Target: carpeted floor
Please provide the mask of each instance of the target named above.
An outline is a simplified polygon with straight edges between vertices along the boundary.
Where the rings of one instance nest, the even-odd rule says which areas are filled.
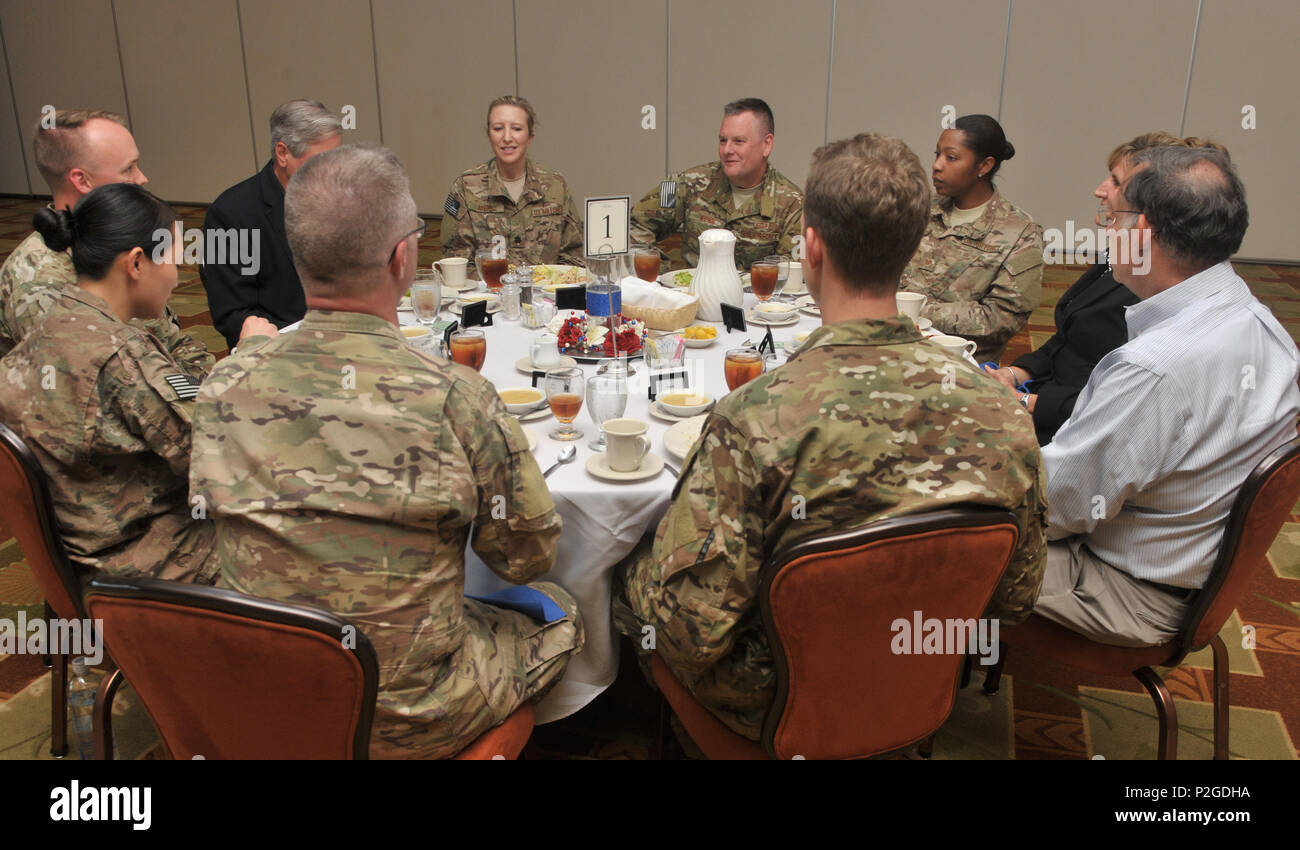
[[[982,673],[960,694],[953,716],[936,739],[935,758],[1012,759],[1155,758],[1156,722],[1152,703],[1136,680],[1092,676],[1013,653],[1008,658],[1000,694],[987,698],[978,686]],[[1300,731],[1300,504],[1270,549],[1268,566],[1255,577],[1241,605],[1223,631],[1231,662],[1231,751],[1239,758],[1297,759],[1293,732]],[[574,717],[537,729],[532,740],[539,755],[551,758],[646,758],[653,750],[657,728],[657,698],[641,679],[635,665],[626,656],[618,683]],[[49,735],[48,672],[34,656],[0,656],[0,759],[45,757]],[[1179,753],[1184,760],[1209,758],[1212,738],[1210,659],[1208,649],[1164,676],[1177,704],[1181,730]],[[1239,263],[1236,268],[1300,344],[1300,267]],[[39,617],[43,603],[18,548],[0,518],[0,618],[15,619],[20,608]],[[226,353],[224,341],[212,327],[205,294],[195,267],[185,267],[170,304],[184,326],[219,358]],[[1044,276],[1044,302],[1007,350],[1008,361],[1042,344],[1054,331],[1052,307],[1084,268],[1075,266],[1049,266]],[[0,262],[29,232],[37,201],[0,198]],[[124,758],[157,755],[147,716],[128,698],[120,713]],[[420,245],[420,264],[425,267],[440,256],[436,221]],[[203,207],[176,206],[187,227],[202,227]],[[1243,627],[1253,626],[1253,648],[1244,647]],[[668,756],[682,755],[669,740]]]

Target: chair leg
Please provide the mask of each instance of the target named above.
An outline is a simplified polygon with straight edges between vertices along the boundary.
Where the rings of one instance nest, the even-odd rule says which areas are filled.
[[[55,615],[48,602],[44,602],[44,617],[47,624],[54,623]],[[43,653],[41,657],[43,665],[47,668],[51,668],[53,665],[51,655],[48,651]]]
[[[971,677],[973,660],[972,655],[968,653],[964,656],[959,687],[959,689],[963,689],[969,685]]]
[[[1154,701],[1158,715],[1159,727],[1158,760],[1177,760],[1178,721],[1176,708],[1168,689],[1158,675],[1149,667],[1144,667],[1133,673],[1147,689]]]
[[[52,655],[51,694],[51,745],[50,754],[58,759],[67,755],[67,722],[68,718],[67,695],[68,655],[58,652]]]
[[[114,760],[112,721],[112,708],[115,695],[123,680],[121,669],[115,667],[102,680],[96,694],[93,711],[94,751],[96,760]]]
[[[654,759],[662,761],[664,757],[664,749],[669,723],[669,714],[670,710],[666,697],[660,692],[658,719],[654,755]]]
[[[997,694],[999,690],[1003,666],[1007,655],[1008,647],[1005,643],[999,642],[999,651],[998,660],[992,665],[988,669],[984,683],[983,688],[984,693],[991,696]]]
[[[919,743],[917,749],[919,756],[923,759],[930,760],[932,756],[935,737],[938,734],[936,733],[929,736]]]
[[[1217,633],[1210,642],[1213,656],[1214,684],[1214,760],[1228,760],[1229,742],[1229,665],[1225,643]]]

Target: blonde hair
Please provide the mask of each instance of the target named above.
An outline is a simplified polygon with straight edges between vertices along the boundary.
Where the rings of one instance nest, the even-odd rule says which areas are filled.
[[[90,121],[96,119],[108,120],[127,127],[125,117],[113,112],[102,110],[56,110],[52,127],[45,127],[46,121],[44,117],[38,123],[33,134],[33,153],[38,169],[52,191],[56,190],[66,175],[86,154],[79,131]]]
[[[521,109],[526,112],[529,136],[534,136],[535,126],[537,122],[535,110],[527,99],[511,95],[503,95],[493,100],[489,105],[485,126],[486,131],[490,133],[491,127],[491,116],[493,109],[499,106],[513,106]]]
[[[1138,136],[1126,143],[1117,146],[1110,154],[1107,160],[1107,169],[1112,171],[1119,162],[1131,163],[1133,155],[1145,150],[1158,147],[1199,148],[1207,148],[1217,151],[1227,157],[1228,153],[1226,147],[1217,142],[1192,136],[1181,138],[1163,131],[1155,131]]]

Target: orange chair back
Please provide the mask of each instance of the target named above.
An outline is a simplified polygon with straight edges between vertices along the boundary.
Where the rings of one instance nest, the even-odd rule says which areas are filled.
[[[377,659],[370,641],[341,617],[319,608],[254,598],[228,590],[143,578],[98,577],[88,583],[85,603],[90,617],[103,620],[105,645],[146,708],[171,755],[177,759],[366,759],[378,685]]]
[[[4,516],[18,543],[40,591],[57,616],[64,619],[82,619],[80,580],[67,555],[58,532],[57,522],[49,489],[41,466],[31,450],[13,430],[0,423],[0,493],[4,494]]]
[[[925,652],[922,640],[928,619],[958,625],[981,618],[1016,547],[1019,534],[1014,516],[1006,511],[963,507],[874,522],[859,529],[810,538],[776,554],[765,569],[759,601],[773,652],[777,675],[777,694],[763,731],[763,747],[772,757],[788,759],[800,754],[808,759],[861,758],[900,750],[936,732],[951,712],[965,652]],[[923,634],[913,634],[918,610]],[[910,649],[912,654],[895,654],[895,649]],[[911,646],[901,643],[906,630]]]
[[[1186,650],[1191,651],[1204,646],[1219,632],[1239,602],[1256,570],[1265,560],[1266,554],[1300,497],[1300,436],[1275,450],[1255,468],[1240,489],[1228,517],[1224,536],[1215,565],[1188,618],[1182,640]]]

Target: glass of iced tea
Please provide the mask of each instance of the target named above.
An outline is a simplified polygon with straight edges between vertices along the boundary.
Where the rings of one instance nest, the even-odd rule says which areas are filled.
[[[639,279],[649,282],[657,282],[660,273],[661,261],[659,251],[652,249],[636,249],[634,255],[635,273]]]
[[[764,372],[765,362],[761,353],[753,348],[739,348],[728,350],[725,356],[724,367],[726,381],[730,390],[734,391]]]
[[[481,329],[472,328],[457,330],[450,335],[450,356],[457,363],[480,371],[485,361],[487,348],[485,334]]]
[[[763,260],[752,264],[750,272],[750,279],[753,292],[759,302],[766,302],[770,300],[776,287],[779,271],[779,265]]]
[[[502,287],[501,278],[508,270],[508,260],[504,258],[497,258],[491,250],[483,250],[476,253],[476,265],[483,280],[489,291],[499,293]]]
[[[561,441],[573,441],[581,438],[583,434],[572,425],[582,407],[584,394],[584,381],[582,369],[577,366],[547,370],[545,377],[545,388],[548,401],[553,413],[561,425],[550,433],[550,438]]]

